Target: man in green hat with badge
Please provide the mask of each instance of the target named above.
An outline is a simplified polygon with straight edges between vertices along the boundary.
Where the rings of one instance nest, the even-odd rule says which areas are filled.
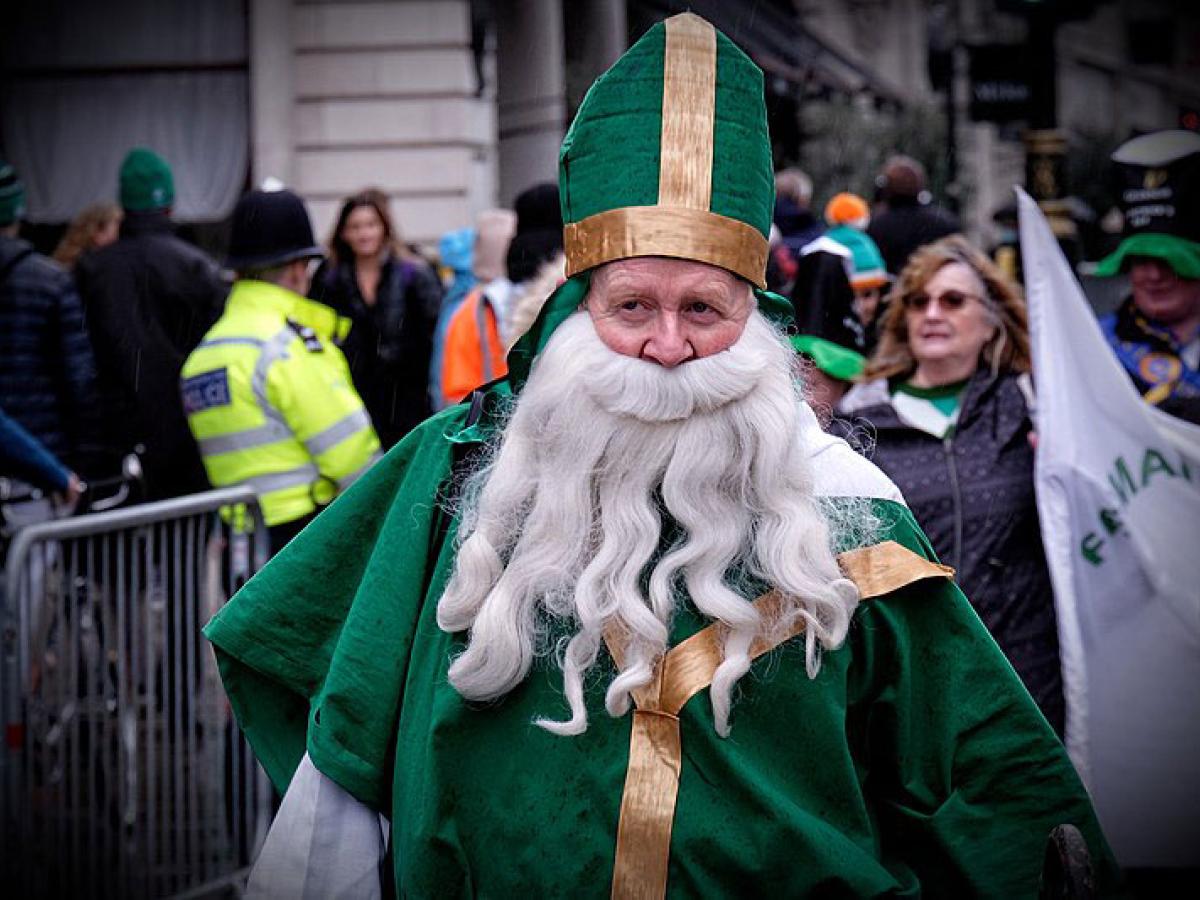
[[[509,355],[509,375],[421,425],[284,549],[207,627],[235,714],[284,799],[249,883],[249,896],[378,896],[385,848],[396,895],[411,896],[844,896],[1030,896],[1035,894],[1047,832],[1065,822],[1083,831],[1102,887],[1113,879],[1112,862],[1084,791],[1054,735],[920,532],[892,483],[840,441],[823,434],[793,381],[787,303],[762,290],[773,193],[761,71],[708,22],[686,13],[654,26],[590,90],[561,148],[560,186],[568,276]]]
[[[175,200],[174,176],[165,159],[145,147],[129,150],[118,172],[118,196],[124,212],[119,240],[81,258],[76,274],[97,359],[107,446],[116,459],[141,446],[147,491],[152,500],[208,490],[209,485],[179,398],[178,379],[183,362],[221,313],[229,287],[213,259],[175,234],[170,212]]]
[[[1127,272],[1132,292],[1115,312],[1101,319],[1101,328],[1121,363],[1146,401],[1190,422],[1200,423],[1200,133],[1173,129],[1144,135],[1126,142],[1113,154],[1121,184],[1120,205],[1125,218],[1125,235],[1117,250],[1098,264],[1097,274],[1107,277]]]

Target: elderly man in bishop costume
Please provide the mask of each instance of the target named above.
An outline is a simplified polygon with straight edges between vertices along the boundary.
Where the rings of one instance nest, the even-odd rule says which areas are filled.
[[[560,182],[569,276],[510,355],[510,375],[420,426],[254,578],[207,627],[237,719],[284,799],[250,884],[260,896],[374,896],[384,864],[399,896],[808,896],[1033,896],[1049,829],[1073,822],[1088,839],[1102,884],[1113,867],[1087,798],[1057,740],[884,475],[820,429],[794,378],[785,303],[763,290],[773,186],[760,70],[724,36],[696,16],[682,14],[652,28],[592,87],[560,151]]]

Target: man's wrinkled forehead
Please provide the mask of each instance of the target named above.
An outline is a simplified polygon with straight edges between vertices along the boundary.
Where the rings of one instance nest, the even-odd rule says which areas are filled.
[[[739,303],[751,301],[752,289],[748,282],[721,268],[700,262],[663,257],[640,257],[611,262],[599,267],[593,272],[591,286],[593,294],[601,298],[628,294],[670,292],[710,298],[715,301]]]

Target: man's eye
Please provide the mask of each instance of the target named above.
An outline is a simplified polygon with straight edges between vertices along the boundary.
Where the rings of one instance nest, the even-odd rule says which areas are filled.
[[[634,300],[629,300],[623,303],[622,303],[620,308],[623,310],[632,312],[640,309],[641,305],[640,301]]]
[[[710,305],[704,302],[697,301],[691,304],[690,308],[693,313],[704,314],[714,311],[714,308]]]

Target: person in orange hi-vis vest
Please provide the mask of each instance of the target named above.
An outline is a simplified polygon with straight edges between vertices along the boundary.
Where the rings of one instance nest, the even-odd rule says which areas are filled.
[[[507,252],[507,277],[499,277],[472,290],[451,319],[445,341],[441,385],[446,404],[458,402],[482,385],[507,374],[506,355],[509,347],[533,320],[541,303],[564,277],[561,259],[562,228],[557,185],[547,183],[530,188],[516,198],[517,228]]]

